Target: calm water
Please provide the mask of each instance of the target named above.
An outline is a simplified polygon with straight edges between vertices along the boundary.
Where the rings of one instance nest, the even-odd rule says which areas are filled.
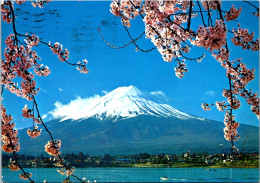
[[[223,168],[213,169],[217,171],[209,171],[202,168],[82,168],[84,169],[77,168],[76,173],[80,178],[85,177],[89,180],[92,181],[96,180],[98,182],[259,182],[259,168]],[[60,175],[55,168],[37,168],[35,169],[29,168],[26,170],[34,174],[32,177],[36,182],[42,182],[46,178],[48,182],[61,182],[65,177]],[[26,182],[20,180],[18,172],[13,172],[8,169],[3,169],[2,173],[4,177],[4,181],[11,182]],[[165,181],[159,179],[164,176],[170,178],[169,180]]]

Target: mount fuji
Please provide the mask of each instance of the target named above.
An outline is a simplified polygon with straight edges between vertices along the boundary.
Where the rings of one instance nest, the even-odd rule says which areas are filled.
[[[151,95],[142,92],[132,85],[127,87],[120,87],[101,97],[98,97],[85,104],[76,104],[73,106],[66,106],[59,111],[53,112],[58,118],[46,123],[54,138],[62,140],[62,152],[82,152],[94,155],[101,155],[107,153],[114,155],[135,154],[142,152],[153,153],[182,153],[190,150],[194,152],[222,153],[230,151],[230,142],[225,141],[223,130],[224,126],[223,122],[205,119],[183,112],[155,98]],[[240,149],[242,148],[246,138],[248,136],[245,146],[244,152],[258,152],[259,146],[259,127],[241,124],[238,130],[238,134],[242,137],[234,144]],[[44,152],[44,146],[49,139],[48,133],[43,130],[41,136],[36,138],[31,138],[27,136],[26,129],[21,129],[19,133],[21,145],[21,152],[30,154],[32,150],[34,154],[39,154]],[[43,128],[40,124],[38,128]]]
[[[68,119],[79,120],[87,119],[92,117],[97,119],[101,121],[107,121],[111,120],[115,122],[121,120],[130,118],[142,115],[150,116],[163,117],[167,118],[174,117],[185,120],[192,119],[206,120],[203,118],[196,117],[180,111],[171,106],[164,103],[152,96],[147,94],[145,94],[135,87],[131,85],[127,87],[120,87],[114,90],[102,97],[96,99],[84,106],[84,105],[79,109],[73,113],[66,114],[65,116],[60,116],[62,117],[61,122]]]

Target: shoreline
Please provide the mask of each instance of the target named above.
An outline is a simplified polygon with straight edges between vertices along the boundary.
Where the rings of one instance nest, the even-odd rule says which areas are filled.
[[[206,172],[207,171],[211,171],[211,169],[226,168],[258,168],[260,171],[260,167],[256,165],[239,166],[235,165],[224,166],[212,165],[201,165],[197,166],[191,165],[174,165],[158,164],[149,165],[145,164],[130,164],[126,165],[114,165],[96,166],[89,166],[79,167],[75,166],[75,168],[204,168]],[[54,166],[34,166],[36,167],[28,166],[24,167],[27,168],[58,168]],[[8,167],[4,167],[2,168],[7,168],[8,170]]]

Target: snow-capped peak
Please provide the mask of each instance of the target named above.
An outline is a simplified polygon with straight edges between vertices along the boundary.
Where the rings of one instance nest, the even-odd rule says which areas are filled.
[[[149,115],[161,117],[176,117],[184,120],[194,118],[202,120],[205,119],[192,116],[186,113],[180,111],[162,102],[155,99],[150,96],[143,93],[135,87],[131,85],[127,87],[120,87],[108,93],[102,97],[98,97],[92,101],[85,105],[82,105],[82,107],[74,112],[74,114],[70,114],[63,117],[62,121],[68,119],[75,119],[73,120],[82,119],[86,119],[92,117],[99,119],[100,121],[107,120],[111,120],[115,121],[129,118],[141,115]]]

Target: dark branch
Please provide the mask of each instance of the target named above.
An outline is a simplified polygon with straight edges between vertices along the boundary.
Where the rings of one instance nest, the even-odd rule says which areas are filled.
[[[208,13],[208,22],[209,26],[212,26],[212,22],[211,13],[210,13],[208,1],[205,3],[207,3]]]
[[[34,183],[34,181],[29,177],[28,173],[25,172],[25,171],[20,164],[19,164],[17,155],[15,151],[13,151],[13,154],[15,158],[15,162],[23,173],[25,173],[23,174],[27,176],[26,177],[31,181],[29,182]],[[9,135],[10,134],[6,134],[6,135],[8,138],[10,142],[10,146],[13,147],[15,146],[12,144],[12,140]]]
[[[102,40],[109,46],[115,49],[121,49],[126,47],[133,43],[142,37],[145,33],[144,31],[139,37],[138,37],[134,39],[128,43],[122,46],[118,47],[106,41],[102,34],[101,29],[99,26],[98,29],[97,29],[100,34]]]
[[[127,31],[128,35],[133,42],[133,43],[136,47],[138,49],[143,52],[149,52],[155,49],[157,48],[155,47],[154,47],[148,50],[145,50],[141,48],[137,45],[135,41],[132,37],[129,31],[125,25],[124,26],[125,30]]]
[[[51,133],[48,129],[44,122],[43,121],[40,114],[37,103],[34,96],[32,95],[33,100],[35,107],[37,111],[38,116],[40,120],[46,131],[46,133],[47,131],[51,139],[53,144],[55,144],[55,143],[54,139]],[[64,162],[61,156],[59,154],[58,157],[61,163],[66,170],[69,170],[69,168]],[[70,175],[76,178],[81,182],[83,183],[84,181],[79,178],[75,175],[71,174],[73,175]]]
[[[206,28],[206,26],[203,15],[201,7],[198,1],[198,0],[197,1],[197,3],[199,7],[201,15],[201,18],[204,25]]]
[[[189,14],[188,23],[187,31],[188,30],[189,32],[191,23],[192,7],[193,7],[192,4],[193,6],[192,0],[190,2]]]
[[[198,60],[203,58],[204,56],[204,54],[199,57],[195,58],[191,58],[184,56],[184,54],[179,50],[180,55],[184,58],[188,60],[192,60],[190,61],[194,60]]]
[[[248,134],[246,138],[244,141],[242,149],[240,152],[241,155],[244,149],[245,144],[249,136]]]
[[[249,4],[255,8],[257,9],[258,12],[259,10],[259,8],[250,2],[245,0],[243,0],[244,2]],[[258,2],[258,1],[257,0],[257,2]]]

